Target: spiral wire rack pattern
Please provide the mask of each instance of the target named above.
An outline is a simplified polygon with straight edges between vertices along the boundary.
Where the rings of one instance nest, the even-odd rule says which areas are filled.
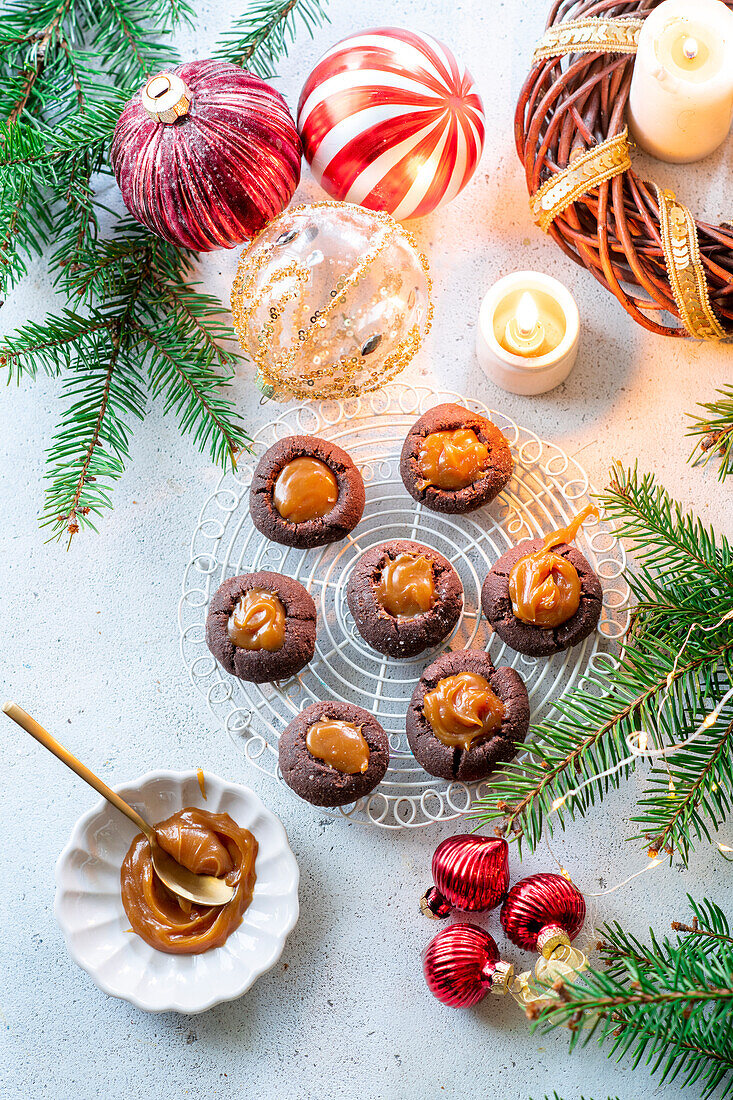
[[[431,778],[411,755],[404,730],[406,706],[423,669],[444,649],[487,648],[495,664],[514,665],[528,686],[533,722],[545,717],[562,693],[582,680],[585,670],[602,675],[615,660],[612,652],[628,626],[625,553],[610,524],[604,520],[583,529],[576,542],[600,577],[604,589],[603,610],[597,631],[579,646],[546,659],[527,658],[506,647],[480,616],[481,582],[501,553],[520,540],[539,536],[565,523],[588,501],[591,490],[586,472],[565,452],[478,401],[451,392],[394,383],[386,389],[341,402],[289,406],[255,436],[253,456],[234,473],[227,471],[203,506],[193,535],[179,608],[180,650],[192,683],[203,694],[211,712],[252,765],[281,781],[277,758],[279,734],[297,713],[315,701],[333,699],[354,703],[373,712],[389,736],[391,758],[386,777],[374,791],[350,806],[321,811],[388,828],[417,827],[463,815],[489,782],[471,785]],[[447,557],[458,571],[464,587],[464,612],[454,632],[442,645],[413,659],[392,660],[371,649],[358,634],[346,602],[346,586],[356,560],[370,547],[397,537],[424,542]],[[365,480],[367,500],[362,520],[350,537],[333,545],[302,551],[270,542],[253,527],[247,498],[253,470],[260,455],[276,441],[292,434],[313,434],[327,439],[348,450]],[[318,610],[318,635],[314,660],[297,676],[276,684],[251,684],[227,675],[214,659],[205,644],[205,619],[210,598],[225,578],[260,569],[280,572],[299,580],[313,596]],[[404,488],[399,473],[399,454],[409,428],[429,407],[451,400],[491,418],[507,436],[515,459],[515,472],[504,491],[492,504],[465,516],[442,515],[415,503]]]

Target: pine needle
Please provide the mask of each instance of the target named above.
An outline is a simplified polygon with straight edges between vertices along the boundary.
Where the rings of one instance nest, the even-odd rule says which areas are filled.
[[[325,10],[326,0],[254,0],[243,15],[235,21],[232,27],[222,38],[214,55],[249,69],[266,80],[275,76],[277,65],[287,53],[289,46],[294,40],[300,23],[312,37],[315,30],[329,20]]]

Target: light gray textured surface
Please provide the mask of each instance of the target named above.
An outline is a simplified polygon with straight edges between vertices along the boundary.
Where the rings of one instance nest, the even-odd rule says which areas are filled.
[[[673,1099],[681,1090],[610,1062],[594,1047],[568,1058],[565,1036],[533,1037],[516,1005],[490,998],[470,1013],[446,1010],[426,994],[419,954],[436,928],[416,916],[416,898],[427,883],[432,848],[451,828],[396,835],[326,819],[244,764],[188,682],[177,648],[176,609],[190,533],[218,473],[155,411],[135,433],[132,463],[116,490],[116,507],[99,534],[78,537],[70,553],[44,544],[33,518],[40,508],[43,454],[58,414],[58,383],[41,380],[4,393],[0,458],[0,601],[3,629],[2,691],[33,712],[112,784],[155,767],[202,767],[252,786],[284,820],[300,864],[302,916],[281,961],[245,998],[197,1018],[149,1017],[100,993],[67,956],[52,914],[54,859],[92,794],[25,736],[4,724],[2,832],[10,888],[0,896],[2,1064],[0,1096],[17,1098],[166,1097],[274,1097],[278,1099],[493,1097],[522,1100],[557,1090],[563,1098]],[[393,22],[443,35],[476,75],[489,116],[487,146],[476,179],[451,206],[413,227],[432,262],[436,308],[434,332],[406,377],[431,379],[481,397],[573,453],[579,451],[593,481],[602,483],[612,457],[653,470],[670,490],[729,535],[733,532],[730,491],[719,488],[713,471],[686,466],[685,414],[731,375],[731,351],[654,338],[634,326],[614,300],[560,254],[532,225],[512,141],[512,110],[534,40],[544,25],[546,2],[407,0],[397,9],[382,0],[334,2],[332,23],[311,42],[303,37],[282,70],[281,86],[293,108],[303,79],[321,50],[351,31]],[[562,388],[539,399],[514,398],[491,389],[473,361],[474,324],[481,295],[498,276],[520,267],[536,267],[562,278],[578,297],[584,342],[577,370]],[[664,866],[597,904],[599,920],[621,918],[637,933],[685,917],[685,893],[705,894],[732,909],[730,867],[703,847],[688,870]],[[617,881],[644,863],[644,854],[623,843],[637,779],[570,830],[556,850],[584,890]],[[733,144],[710,163],[685,170],[650,165],[648,170],[715,222],[732,213],[722,200]],[[42,316],[53,303],[49,281],[39,263],[3,309],[3,326]],[[202,58],[242,3],[202,3],[199,32],[181,43],[182,51]],[[227,297],[237,258],[234,252],[209,256],[201,266],[207,289]],[[247,377],[240,378],[236,393],[253,427],[268,417]],[[520,866],[512,856],[512,877],[551,867],[543,849]],[[307,174],[299,195],[310,199],[320,193]]]

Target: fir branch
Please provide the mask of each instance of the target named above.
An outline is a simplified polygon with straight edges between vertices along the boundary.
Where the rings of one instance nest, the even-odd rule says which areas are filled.
[[[129,360],[121,370],[120,359],[122,331],[121,320],[117,319],[89,341],[76,345],[78,353],[67,375],[64,390],[70,401],[48,452],[50,484],[40,525],[52,528],[52,537],[61,538],[66,532],[69,542],[82,526],[94,527],[92,516],[111,506],[110,493],[111,484],[121,476],[128,453],[129,434],[127,422],[130,417],[142,418],[146,398],[140,375]]]
[[[0,260],[5,287],[25,274],[27,258],[41,253],[51,238],[51,227],[62,229],[61,254],[70,242],[71,257],[93,237],[96,227],[90,180],[95,171],[108,168],[109,140],[126,95],[104,86],[102,76],[111,77],[119,88],[134,90],[152,70],[177,62],[178,54],[161,40],[180,21],[192,22],[193,12],[187,0],[54,0],[38,5],[29,0],[14,0],[7,13],[4,41],[0,44],[0,117],[7,121],[0,135]],[[29,132],[36,131],[40,139],[34,147]]]
[[[96,217],[90,179],[94,173],[107,169],[108,145],[122,105],[122,95],[112,92],[109,97],[52,130],[41,131],[29,123],[0,124],[0,261],[3,285],[7,287],[25,273],[26,258],[41,253],[48,244],[53,228],[57,246],[52,259],[52,267],[72,261],[77,249],[93,237],[96,230]]]
[[[710,460],[717,457],[719,461],[718,478],[723,482],[733,471],[733,386],[726,386],[717,391],[718,399],[709,403],[701,403],[699,407],[703,410],[705,415],[691,415],[693,423],[687,433],[689,436],[698,437],[698,441],[690,457],[690,461],[694,464],[706,465]]]
[[[616,468],[603,501],[607,513],[617,520],[620,533],[631,539],[642,561],[638,572],[628,577],[638,605],[619,665],[604,676],[589,672],[577,688],[563,696],[546,720],[534,728],[527,746],[528,760],[509,762],[498,771],[487,795],[475,803],[475,816],[484,823],[505,819],[503,829],[534,849],[546,828],[564,827],[566,818],[582,815],[635,768],[628,748],[641,729],[650,733],[650,745],[672,747],[696,734],[690,744],[670,752],[665,764],[653,767],[635,821],[642,829],[633,839],[651,840],[655,850],[675,850],[686,860],[696,840],[707,838],[729,812],[733,771],[731,747],[733,704],[721,712],[716,723],[699,728],[733,682],[733,622],[724,618],[733,605],[733,559],[729,544],[680,508],[650,477]]]
[[[674,571],[678,582],[682,576],[691,576],[700,586],[709,583],[722,583],[727,586],[733,585],[733,552],[727,540],[702,524],[699,518],[685,511],[662,487],[657,485],[652,474],[640,475],[636,466],[626,470],[618,463],[612,468],[608,490],[603,497],[603,506],[609,518],[617,520],[619,537],[628,539],[638,560],[662,577],[665,571]]]
[[[299,22],[305,27],[312,38],[316,29],[329,21],[325,9],[326,0],[256,0],[248,6],[246,13],[238,19],[222,38],[214,55],[249,69],[266,79],[276,76],[276,67],[288,51],[289,45],[294,40]]]
[[[684,932],[714,940],[723,940],[733,945],[730,925],[722,910],[715,904],[706,899],[699,903],[695,902],[693,898],[688,895],[688,899],[693,912],[693,921],[691,926],[677,921],[672,921],[672,930]]]
[[[8,123],[15,123],[26,110],[47,64],[51,45],[60,37],[60,31],[74,0],[58,0],[53,4],[29,9],[20,2],[13,5],[7,15],[7,21],[12,25],[14,14],[21,17],[25,6],[25,14],[41,24],[37,29],[31,29],[32,25],[26,24],[25,29],[21,30],[22,22],[16,23],[14,44],[25,44],[28,48],[28,56],[25,67],[20,75],[20,87],[16,95],[11,94],[12,101],[7,112]]]
[[[641,825],[641,836],[654,835],[654,850],[675,849],[687,862],[692,832],[697,840],[712,841],[711,828],[717,829],[731,809],[731,790],[733,786],[733,718],[727,723],[718,723],[700,740],[669,756],[666,768],[653,768],[644,796],[639,799],[639,806],[646,809],[630,819]],[[727,711],[733,716],[733,705]]]
[[[244,356],[233,346],[231,330],[221,319],[222,304],[215,298],[202,292],[197,283],[185,283],[178,277],[167,282],[155,274],[151,283],[166,305],[178,327],[192,339],[200,342],[202,346],[208,349],[221,366],[231,368],[233,364],[244,360]]]
[[[106,68],[122,86],[140,86],[154,71],[179,63],[178,52],[167,43],[157,41],[157,35],[167,36],[173,27],[182,22],[193,25],[193,10],[187,0],[158,0],[152,5],[144,0],[93,0],[96,23],[93,34],[88,36],[89,51],[105,59]]]
[[[6,367],[9,383],[41,371],[64,375],[65,410],[48,455],[49,488],[42,521],[57,536],[74,533],[111,505],[111,491],[127,460],[130,421],[141,416],[147,392],[162,398],[164,408],[217,462],[232,462],[249,440],[227,391],[239,354],[222,319],[222,305],[191,282],[192,255],[152,236],[129,219],[118,223],[110,240],[98,239],[98,214],[102,207],[93,190],[94,175],[109,171],[110,141],[123,103],[152,70],[177,62],[176,52],[162,39],[180,22],[194,22],[190,0],[9,0],[0,34],[0,276],[7,287],[26,272],[27,261],[53,245],[49,264],[68,305],[40,322],[28,322],[0,342],[0,367]],[[247,38],[241,52],[259,71],[285,54],[298,25],[312,31],[325,18],[318,0],[261,1],[236,28]]]
[[[200,449],[208,447],[214,461],[224,465],[228,461],[235,467],[238,453],[243,447],[242,433],[233,404],[222,392],[223,377],[211,368],[211,350],[200,351],[193,341],[168,335],[164,327],[151,328],[134,325],[133,329],[142,345],[150,352],[149,374],[152,396],[164,395],[164,413],[175,411],[183,433],[192,433]]]
[[[237,453],[247,445],[247,436],[226,389],[232,376],[219,374],[214,365],[237,358],[218,345],[223,333],[219,319],[220,302],[196,292],[184,279],[191,263],[188,254],[148,233],[136,223],[125,221],[120,239],[97,241],[80,253],[66,284],[88,306],[90,331],[101,334],[86,358],[93,364],[91,377],[83,373],[83,361],[76,360],[83,320],[65,315],[44,326],[32,326],[23,339],[12,342],[15,370],[45,364],[52,344],[56,353],[63,352],[67,335],[70,369],[81,373],[93,396],[96,420],[88,407],[73,406],[55,438],[49,458],[51,484],[42,523],[51,525],[57,538],[67,530],[72,537],[94,515],[111,506],[111,487],[122,473],[127,455],[127,419],[144,407],[145,400],[124,402],[124,392],[142,391],[142,371],[147,364],[148,379],[144,387],[152,397],[162,396],[165,412],[175,412],[182,431],[191,434],[201,449],[208,449],[214,461],[235,463]],[[98,382],[103,373],[109,384],[108,391]]]
[[[708,654],[675,667],[675,651],[655,652],[653,662],[643,648],[628,646],[621,666],[604,679],[586,674],[583,685],[559,700],[548,719],[536,727],[526,747],[531,759],[520,763],[513,761],[501,767],[487,795],[474,804],[475,816],[486,823],[504,817],[508,830],[533,850],[540,841],[545,823],[552,834],[554,817],[564,829],[565,816],[581,816],[634,769],[631,763],[614,774],[595,780],[595,776],[617,765],[629,755],[627,739],[640,728],[657,727],[656,705],[662,693],[670,689],[669,699],[676,718],[675,728],[680,729],[682,699],[692,684],[696,684],[697,714],[705,709],[701,683],[707,683],[706,673],[718,667],[722,656],[733,658],[733,638]],[[688,804],[688,816],[698,804],[692,795]],[[577,793],[569,794],[584,781],[590,782]],[[669,795],[666,789],[660,793],[664,803]],[[672,691],[677,685],[678,697]]]
[[[19,382],[24,375],[35,377],[39,370],[53,377],[74,363],[77,349],[87,345],[90,339],[110,329],[111,321],[106,314],[94,313],[89,316],[82,316],[66,308],[61,314],[49,314],[43,324],[29,322],[22,326],[12,335],[5,337],[0,349],[0,367],[8,369],[8,382]]]
[[[721,1096],[733,1094],[733,946],[727,934],[729,925],[718,907],[707,901],[697,905],[690,899],[699,930],[675,923],[682,933],[676,942],[652,938],[652,947],[644,948],[617,924],[600,929],[607,942],[602,951],[611,964],[607,971],[590,969],[580,974],[576,983],[563,983],[557,989],[559,1000],[543,1010],[536,1025],[548,1030],[565,1024],[571,1028],[570,1049],[587,1044],[595,1034],[601,1043],[610,1042],[609,1058],[631,1056],[634,1067],[644,1058],[652,1073],[661,1071],[661,1081],[679,1079],[683,1087],[702,1082],[704,1098],[722,1087]],[[704,943],[696,932],[710,933]]]

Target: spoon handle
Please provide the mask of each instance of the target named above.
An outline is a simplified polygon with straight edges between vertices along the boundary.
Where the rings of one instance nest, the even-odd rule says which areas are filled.
[[[38,741],[128,818],[150,839],[153,831],[146,821],[113,790],[47,732],[34,718],[13,702],[6,702],[3,707],[3,712]]]

